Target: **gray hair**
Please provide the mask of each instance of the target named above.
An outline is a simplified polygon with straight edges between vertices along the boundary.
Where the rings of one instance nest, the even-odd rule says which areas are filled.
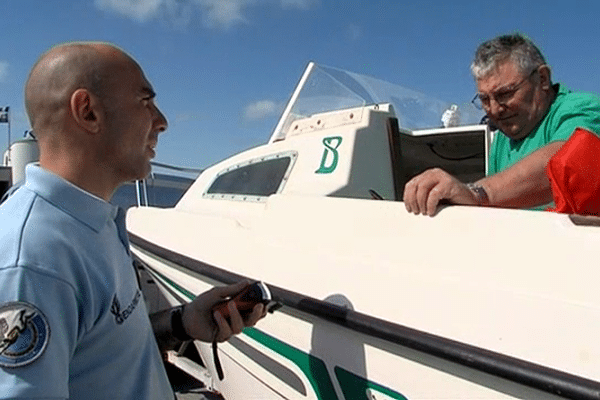
[[[530,73],[536,68],[547,63],[545,59],[538,47],[528,38],[516,32],[515,34],[503,35],[487,41],[483,43],[477,48],[474,59],[471,65],[471,71],[476,80],[482,78],[497,67],[501,63],[510,59],[524,75]]]

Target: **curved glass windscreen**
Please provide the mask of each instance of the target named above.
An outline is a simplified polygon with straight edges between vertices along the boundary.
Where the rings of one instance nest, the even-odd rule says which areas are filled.
[[[290,111],[290,120],[308,117],[315,114],[334,110],[338,110],[352,108],[369,104],[371,100],[361,87],[350,80],[348,75],[339,70],[329,68],[315,67],[311,72],[309,78],[303,86],[301,92]]]
[[[445,111],[451,107],[452,103],[440,100],[405,87],[368,76],[355,73],[336,68],[310,63],[292,96],[272,136],[271,141],[283,138],[294,121],[319,113],[390,102],[394,108],[400,127],[412,130],[434,128],[438,128],[442,125],[441,118]],[[484,115],[468,101],[459,104],[460,125],[477,124]]]

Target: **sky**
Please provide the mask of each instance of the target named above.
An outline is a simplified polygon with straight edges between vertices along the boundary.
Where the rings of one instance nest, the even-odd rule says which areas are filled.
[[[141,65],[157,93],[157,103],[169,121],[169,129],[160,136],[155,161],[185,167],[204,168],[241,151],[267,142],[290,95],[309,61],[368,75],[407,87],[449,102],[460,104],[470,101],[476,90],[469,68],[476,47],[483,41],[502,34],[518,31],[528,36],[540,47],[553,71],[553,79],[574,90],[600,93],[600,4],[597,0],[564,2],[551,0],[499,1],[305,0],[0,0],[0,107],[11,106],[11,140],[19,139],[29,127],[23,104],[23,87],[29,70],[38,57],[53,45],[69,41],[92,40],[112,42],[132,55]],[[0,124],[0,151],[6,149],[8,124]]]

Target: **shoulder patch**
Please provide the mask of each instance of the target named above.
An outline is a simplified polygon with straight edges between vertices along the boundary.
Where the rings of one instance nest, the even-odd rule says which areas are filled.
[[[50,332],[49,324],[44,314],[33,305],[23,302],[11,302],[0,305],[0,366],[12,368],[21,367],[30,364],[42,355],[47,346],[49,340]]]

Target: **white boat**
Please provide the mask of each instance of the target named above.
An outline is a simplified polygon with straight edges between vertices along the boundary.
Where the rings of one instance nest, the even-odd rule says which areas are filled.
[[[268,143],[233,156],[205,170],[174,208],[139,207],[128,210],[127,222],[134,254],[145,275],[145,291],[151,310],[188,301],[209,288],[245,279],[264,281],[283,307],[218,348],[225,379],[217,378],[210,344],[194,342],[201,359],[172,352],[168,359],[222,393],[226,399],[503,399],[600,398],[600,270],[598,263],[600,228],[596,219],[543,212],[446,205],[434,218],[410,215],[400,201],[405,180],[429,166],[441,166],[468,182],[484,175],[490,134],[487,125],[467,125],[440,129],[440,118],[447,105],[382,81],[310,63]],[[464,118],[469,111],[460,105]]]

